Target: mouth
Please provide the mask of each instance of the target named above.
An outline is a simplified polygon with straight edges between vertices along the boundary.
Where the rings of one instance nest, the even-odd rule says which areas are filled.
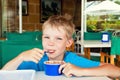
[[[55,52],[55,50],[50,49],[49,48],[46,52],[50,54],[56,53]]]

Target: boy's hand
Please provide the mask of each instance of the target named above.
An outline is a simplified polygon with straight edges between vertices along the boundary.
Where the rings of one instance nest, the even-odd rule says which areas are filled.
[[[62,72],[65,76],[70,77],[74,75],[75,76],[80,76],[80,73],[79,75],[81,68],[82,70],[82,68],[72,65],[74,64],[67,63],[65,63],[61,65],[59,69],[59,73],[61,73],[62,70]],[[82,75],[81,74],[81,76],[82,76]]]
[[[39,59],[40,61],[44,54],[44,51],[37,48],[35,48],[30,50],[29,50],[21,53],[18,57],[19,57],[24,61],[32,61],[36,63],[40,62],[39,61]]]

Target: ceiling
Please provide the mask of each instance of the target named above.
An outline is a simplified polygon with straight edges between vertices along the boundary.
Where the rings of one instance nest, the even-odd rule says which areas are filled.
[[[95,0],[86,0],[89,1],[97,1]],[[96,0],[99,1],[105,1],[103,0]]]

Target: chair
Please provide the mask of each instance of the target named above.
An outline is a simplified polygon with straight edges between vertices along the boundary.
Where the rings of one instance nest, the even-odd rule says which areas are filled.
[[[101,53],[101,62],[104,62],[109,63],[110,61],[110,63],[115,65],[114,57],[116,56],[116,61],[119,62],[120,60],[120,31],[116,31],[114,32],[113,33],[111,39],[111,47],[109,51],[108,52],[110,53],[106,53],[106,50],[105,52],[103,51],[99,52]]]
[[[81,31],[77,30],[79,31],[76,31],[75,35],[75,39],[74,42],[75,40],[74,46],[75,44],[75,52],[77,53],[81,53],[81,45],[79,44],[78,43],[79,40],[81,40]]]
[[[109,56],[110,52],[110,48],[103,48],[100,52],[101,55],[100,60],[102,62],[109,63],[110,55]]]
[[[116,59],[118,63],[120,60],[120,31],[116,31],[113,35],[112,38],[111,42],[112,40],[111,45],[111,51],[110,55],[116,55]],[[110,61],[113,62],[115,61]],[[114,59],[113,58],[113,60],[114,60]]]

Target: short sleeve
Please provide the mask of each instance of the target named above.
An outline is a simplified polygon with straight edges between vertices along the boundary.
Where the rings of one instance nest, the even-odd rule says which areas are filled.
[[[100,64],[100,62],[94,61],[88,59],[77,55],[77,54],[70,52],[66,52],[64,59],[65,62],[68,62],[74,65],[79,67],[86,68],[98,67]]]

